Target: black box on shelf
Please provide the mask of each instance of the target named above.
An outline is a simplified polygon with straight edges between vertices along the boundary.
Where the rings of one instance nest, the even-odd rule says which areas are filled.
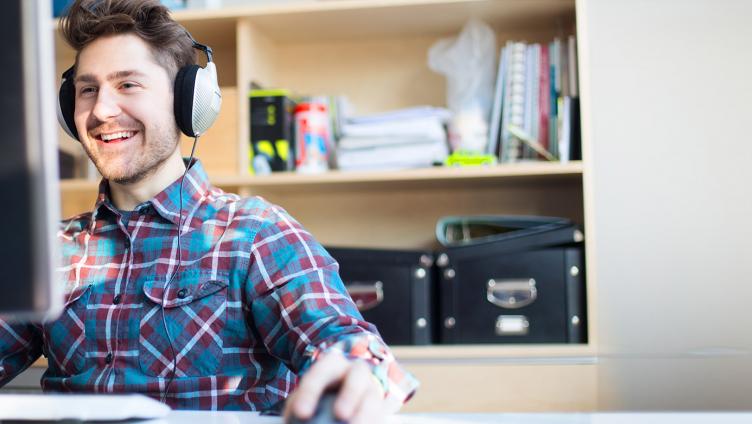
[[[286,90],[278,89],[254,89],[249,92],[250,104],[250,135],[251,171],[257,174],[263,174],[272,171],[286,171],[293,170],[295,162],[294,142],[293,113],[294,103]]]
[[[561,222],[554,225],[533,226],[511,229],[496,239],[492,238],[480,243],[449,247],[437,257],[440,305],[440,341],[447,344],[494,343],[586,343],[587,339],[583,237],[579,227]]]
[[[433,343],[435,328],[433,321],[435,303],[432,298],[435,279],[434,257],[431,251],[411,251],[340,248],[327,247],[327,251],[340,263],[340,274],[349,293],[355,302],[366,321],[374,324],[385,341],[391,345],[423,345]]]

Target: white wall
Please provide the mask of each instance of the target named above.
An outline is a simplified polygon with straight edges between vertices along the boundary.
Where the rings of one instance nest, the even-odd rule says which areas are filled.
[[[752,0],[578,0],[578,34],[580,42],[586,192],[591,221],[588,245],[592,252],[592,277],[597,279],[597,337],[601,368],[599,372],[600,406],[606,409],[752,409],[752,200]]]

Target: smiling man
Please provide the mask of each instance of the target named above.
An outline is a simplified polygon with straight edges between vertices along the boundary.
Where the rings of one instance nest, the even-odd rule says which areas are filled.
[[[175,111],[184,106],[176,98],[176,74],[196,62],[196,44],[158,1],[76,1],[60,24],[64,37],[77,53],[72,75],[74,133],[103,177],[93,210],[65,221],[59,234],[62,249],[61,283],[65,285],[65,310],[59,319],[41,324],[0,324],[0,384],[5,384],[44,353],[50,364],[41,381],[45,391],[120,393],[133,391],[155,397],[178,409],[263,410],[288,397],[287,411],[304,418],[310,416],[319,396],[328,388],[339,389],[334,413],[349,422],[379,422],[385,412],[394,411],[412,395],[418,383],[399,366],[371,323],[364,322],[338,276],[338,265],[307,231],[279,207],[258,198],[241,198],[211,186],[199,161],[182,159],[179,148],[180,131]]]
[[[74,81],[75,91],[75,122],[82,145],[104,178],[108,180],[113,203],[123,210],[132,210],[140,203],[152,197],[182,175],[185,169],[178,145],[179,131],[175,124],[172,89],[174,76],[168,75],[168,70],[158,64],[147,42],[132,33],[101,36],[89,42],[79,51]]]

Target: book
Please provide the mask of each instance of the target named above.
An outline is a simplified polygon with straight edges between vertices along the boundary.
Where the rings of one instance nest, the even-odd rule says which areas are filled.
[[[569,35],[567,42],[567,47],[568,51],[567,55],[568,59],[567,62],[568,66],[569,86],[569,95],[573,97],[579,97],[578,68],[576,37],[573,35]]]
[[[360,124],[346,123],[341,129],[343,138],[354,137],[384,137],[395,136],[400,137],[407,136],[437,138],[441,138],[445,137],[445,133],[442,119],[430,116],[422,118],[414,118],[394,120],[379,122],[372,122]]]
[[[446,143],[446,137],[436,137],[416,135],[393,136],[366,136],[360,137],[350,136],[346,136],[340,139],[338,143],[337,150],[341,152],[343,151],[363,149],[383,148],[401,145],[412,144],[441,143]]]
[[[385,112],[371,115],[346,119],[342,127],[342,137],[338,140],[336,154],[338,168],[344,170],[400,169],[431,166],[436,162],[443,162],[449,153],[445,125],[450,115],[448,110],[426,106]]]
[[[499,51],[499,62],[494,93],[494,99],[490,116],[489,117],[489,138],[486,150],[486,154],[498,155],[501,123],[502,117],[502,110],[504,95],[506,68],[507,69],[508,63],[509,51],[509,43]]]
[[[570,96],[562,97],[562,105],[563,105],[561,117],[562,123],[561,135],[559,143],[559,148],[560,154],[559,158],[561,162],[567,162],[573,160],[581,160],[581,138],[580,125],[579,98]]]
[[[549,43],[549,108],[549,135],[548,140],[549,150],[553,155],[558,157],[558,125],[556,117],[557,117],[558,101],[557,83],[558,67],[558,49],[556,43],[553,41]]]
[[[447,143],[434,141],[433,142],[392,144],[388,146],[338,150],[337,155],[337,164],[339,169],[344,170],[391,170],[426,167],[430,167],[436,163],[443,162],[449,153]]]
[[[450,121],[451,115],[451,111],[445,108],[430,106],[415,106],[415,107],[393,110],[361,116],[347,116],[344,120],[346,124],[356,125],[365,124],[376,124],[415,119],[432,118],[436,118],[445,123]]]
[[[505,163],[523,160],[535,160],[559,158],[564,161],[580,158],[578,75],[576,36],[572,35],[565,37],[556,37],[549,43],[508,42],[501,54],[507,53],[505,69],[499,70],[501,81],[497,81],[496,95],[501,97],[499,136],[499,162]],[[493,133],[489,142],[493,141]]]
[[[533,127],[533,117],[535,114],[534,108],[535,78],[535,68],[534,45],[526,45],[526,52],[525,85],[524,107],[523,130],[534,138],[536,130]],[[532,156],[532,152],[529,146],[517,137],[520,142],[521,150],[520,159],[527,159]]]
[[[549,151],[550,141],[549,135],[551,107],[550,73],[549,52],[548,44],[540,45],[540,61],[539,78],[540,82],[539,89],[539,96],[540,100],[539,107],[539,135],[537,140],[543,148]]]
[[[509,125],[514,125],[518,127],[523,127],[524,123],[526,78],[526,43],[518,42],[513,42],[511,46],[509,65],[507,72],[506,88],[503,109],[503,114],[500,162],[504,163],[518,161],[521,157],[521,147],[520,143],[509,131]]]
[[[560,97],[569,96],[570,94],[569,64],[567,42],[565,41],[559,40],[560,45],[559,50],[559,75],[560,80],[559,95]]]

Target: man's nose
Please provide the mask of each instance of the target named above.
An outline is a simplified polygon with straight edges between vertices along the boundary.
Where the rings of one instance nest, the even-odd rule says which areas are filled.
[[[117,97],[112,91],[102,87],[97,94],[96,102],[92,111],[93,115],[101,122],[106,122],[112,118],[118,116],[121,112]]]

